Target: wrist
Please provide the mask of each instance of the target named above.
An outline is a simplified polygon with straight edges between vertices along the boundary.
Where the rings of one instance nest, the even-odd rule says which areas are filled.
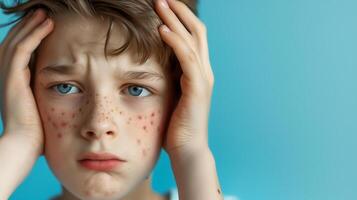
[[[38,151],[36,148],[30,147],[31,145],[24,143],[23,137],[14,137],[17,135],[12,135],[12,133],[5,133],[0,139],[0,160],[1,164],[0,179],[0,187],[0,192],[1,200],[6,199],[11,196],[11,195],[21,183],[30,171],[32,167],[36,161],[38,157]]]
[[[168,154],[172,163],[175,164],[184,165],[188,167],[195,164],[195,163],[199,163],[203,160],[207,161],[208,160],[212,160],[214,161],[213,155],[209,147],[207,146],[200,146],[202,147],[197,146],[196,148],[188,150],[181,149],[177,148],[170,151]]]
[[[33,138],[23,131],[19,131],[13,132],[4,131],[4,132],[0,140],[5,140],[2,142],[4,147],[8,149],[15,153],[20,154],[15,156],[37,157],[36,158],[42,154],[43,148],[42,143],[37,141],[37,139]]]

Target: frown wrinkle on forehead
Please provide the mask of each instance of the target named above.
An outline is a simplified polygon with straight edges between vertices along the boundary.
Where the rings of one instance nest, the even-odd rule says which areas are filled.
[[[129,71],[117,70],[115,74],[116,77],[122,80],[152,80],[157,81],[164,80],[165,78],[163,74],[151,70],[141,71]],[[46,76],[59,75],[71,75],[78,74],[81,69],[82,71],[82,68],[78,66],[62,65],[52,65],[42,68],[38,73]],[[147,69],[149,67],[147,66],[146,66]]]

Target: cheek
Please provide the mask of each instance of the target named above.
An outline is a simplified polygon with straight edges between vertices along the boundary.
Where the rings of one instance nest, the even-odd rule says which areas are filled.
[[[66,132],[70,132],[71,129],[75,129],[78,128],[77,119],[78,118],[82,108],[80,108],[74,111],[72,111],[69,109],[61,108],[52,106],[48,106],[41,110],[41,117],[42,119],[45,132],[49,137],[49,138],[53,138],[62,139],[65,135]]]
[[[128,117],[125,124],[136,127],[134,128],[140,131],[137,131],[142,134],[152,135],[156,135],[161,133],[162,132],[162,128],[165,122],[162,120],[164,119],[162,115],[160,110],[154,110],[147,113],[141,114],[136,114]]]
[[[139,114],[133,115],[127,118],[126,125],[133,127],[137,131],[134,131],[136,139],[135,144],[137,148],[138,152],[140,158],[148,159],[156,157],[161,148],[164,131],[164,126],[166,123],[165,118],[160,110],[153,110],[143,114]]]

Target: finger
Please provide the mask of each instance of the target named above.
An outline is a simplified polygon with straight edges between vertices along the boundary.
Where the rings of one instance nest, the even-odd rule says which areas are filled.
[[[186,28],[182,23],[171,9],[170,9],[168,3],[167,5],[167,0],[157,0],[156,3],[156,9],[158,14],[165,24],[173,31],[179,35],[187,41],[192,44],[192,37],[188,30]]]
[[[21,30],[26,23],[32,16],[34,12],[32,11],[25,16],[10,29],[6,37],[2,42],[1,46],[3,47],[7,46],[8,42],[12,40],[12,38],[16,35],[19,30]]]
[[[204,34],[206,31],[205,32],[205,27],[204,25],[200,20],[183,2],[175,0],[167,0],[168,4],[169,4],[170,8],[188,29],[191,33],[191,34],[200,35]]]
[[[206,27],[202,21],[193,13],[187,5],[180,1],[174,0],[167,0],[170,7],[173,12],[178,16],[182,23],[186,26],[198,43],[198,51],[201,53],[203,60],[208,60],[209,58],[208,46],[207,41],[207,32]]]
[[[48,18],[43,22],[30,33],[22,40],[18,43],[16,47],[14,56],[10,65],[13,66],[10,68],[15,68],[15,70],[19,69],[19,70],[23,69],[23,70],[27,68],[29,63],[32,52],[38,47],[40,43],[53,29],[54,25],[53,26],[53,21],[49,18]]]
[[[192,48],[187,44],[187,42],[176,33],[172,31],[165,25],[161,25],[159,29],[160,29],[160,34],[165,43],[167,43],[173,50],[180,63],[183,72],[189,79],[190,80],[194,80],[195,77],[201,72],[198,66],[199,66],[199,59],[198,59],[196,54]]]
[[[39,9],[39,10],[36,11],[30,19],[28,19],[21,29],[16,33],[10,42],[10,46],[14,46],[32,31],[37,26],[43,22],[46,18],[46,14],[44,10]]]

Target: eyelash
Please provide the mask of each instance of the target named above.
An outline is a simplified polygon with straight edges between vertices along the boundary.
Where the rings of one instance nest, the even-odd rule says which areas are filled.
[[[72,88],[74,87],[78,88],[79,91],[81,91],[78,87],[72,84],[68,83],[58,83],[60,84],[56,84],[49,87],[51,88],[49,89],[56,90],[54,91],[62,96],[65,96],[69,94],[74,94],[72,93],[62,94],[56,89],[58,86],[65,85],[69,85],[67,86]],[[128,84],[125,88],[125,90],[129,89],[131,87],[135,87],[142,88],[142,89],[147,91],[149,94],[146,96],[131,96],[134,97],[139,97],[141,98],[150,96],[154,93],[152,92],[151,91],[151,90],[143,86],[136,84]],[[143,92],[140,93],[140,94],[141,95]]]

